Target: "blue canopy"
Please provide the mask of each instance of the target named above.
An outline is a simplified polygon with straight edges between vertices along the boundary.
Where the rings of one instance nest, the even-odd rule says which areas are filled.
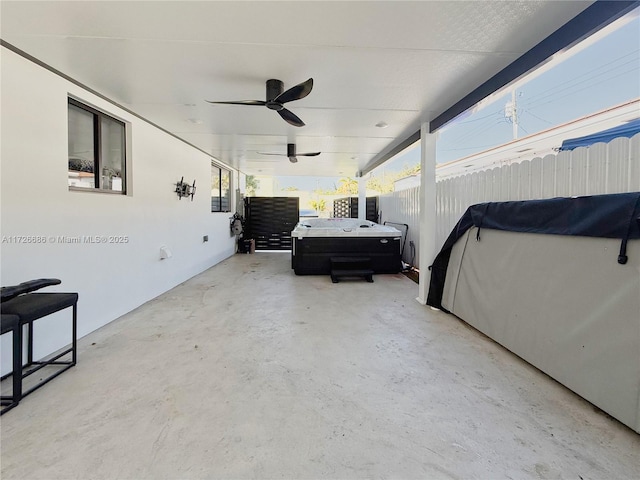
[[[564,140],[558,151],[566,151],[585,146],[589,146],[595,143],[607,143],[615,138],[622,137],[627,137],[629,138],[640,132],[640,118],[619,126],[589,135],[577,138]]]

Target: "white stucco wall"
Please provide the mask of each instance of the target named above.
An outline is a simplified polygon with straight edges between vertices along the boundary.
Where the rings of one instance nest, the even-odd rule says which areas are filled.
[[[83,336],[230,256],[234,253],[234,239],[229,232],[229,213],[210,213],[210,157],[205,154],[64,79],[6,49],[1,47],[1,147],[0,151],[1,205],[0,233],[3,238],[0,253],[0,277],[2,285],[9,285],[36,278],[51,277],[62,279],[62,284],[45,290],[79,292],[78,335]],[[67,184],[67,100],[69,94],[110,114],[130,123],[130,192],[127,196],[85,192],[69,191]],[[68,343],[70,336],[70,310],[36,322],[35,355],[45,355]],[[57,239],[62,236],[127,236],[128,243],[62,243]],[[173,189],[182,176],[191,184],[195,178],[198,189],[192,203],[189,199],[179,200]],[[11,236],[39,236],[48,239],[43,243],[14,243]],[[2,341],[2,365],[10,366],[9,334]],[[159,249],[164,244],[172,251],[172,258],[160,260]],[[203,243],[203,235],[209,235],[209,242]],[[234,183],[239,176],[234,172]]]

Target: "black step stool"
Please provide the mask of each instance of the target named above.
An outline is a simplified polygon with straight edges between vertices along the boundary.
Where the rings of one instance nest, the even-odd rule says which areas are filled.
[[[370,266],[370,258],[366,257],[333,257],[330,259],[331,263],[331,279],[333,283],[338,283],[340,277],[364,277],[368,283],[373,283],[373,280],[372,276],[374,272]]]

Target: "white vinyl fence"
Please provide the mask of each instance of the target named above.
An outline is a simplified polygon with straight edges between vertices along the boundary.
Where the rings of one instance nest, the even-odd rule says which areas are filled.
[[[607,144],[600,143],[574,150],[516,163],[502,165],[491,169],[437,179],[437,244],[440,248],[457,222],[468,206],[481,202],[523,200],[640,191],[640,133],[631,138],[618,138]],[[418,266],[419,224],[419,187],[380,196],[381,224],[384,220],[410,224],[404,261],[411,264],[409,241],[414,241],[416,252],[413,265]]]
[[[631,138],[618,138],[607,144],[600,143],[577,149],[495,168],[437,181],[437,232],[438,246],[442,244],[468,206],[481,202],[524,200],[640,191],[640,133]]]
[[[403,256],[404,262],[416,267],[419,265],[419,197],[420,187],[416,187],[409,189],[379,196],[379,207],[380,216],[379,223],[390,222],[409,225]],[[400,227],[396,225],[391,225],[402,231],[404,231],[404,227]]]

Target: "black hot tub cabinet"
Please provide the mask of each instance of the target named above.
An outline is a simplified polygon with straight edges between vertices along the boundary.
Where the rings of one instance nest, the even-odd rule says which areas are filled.
[[[394,228],[363,220],[344,218],[334,218],[330,219],[308,219],[300,222],[292,232],[292,267],[297,275],[327,275],[331,273],[331,258],[350,257],[365,258],[369,259],[370,268],[376,274],[392,274],[399,273],[402,268],[400,252],[401,232]]]

